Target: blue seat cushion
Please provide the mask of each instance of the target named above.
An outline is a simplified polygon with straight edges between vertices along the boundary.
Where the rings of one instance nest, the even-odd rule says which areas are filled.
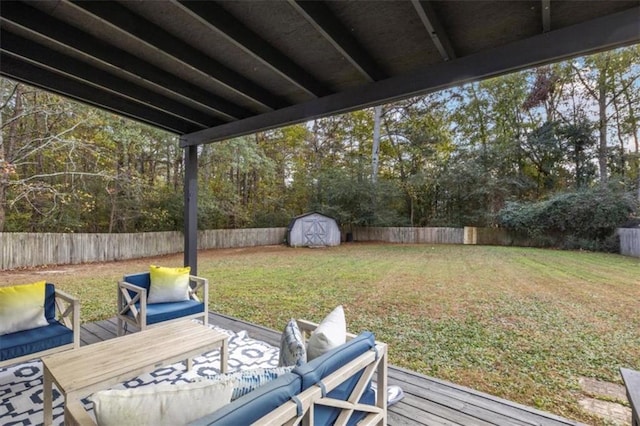
[[[193,300],[186,301],[163,303],[147,304],[147,325],[149,325],[161,322],[179,318],[190,315],[201,313],[205,311],[204,303]],[[130,310],[127,315],[133,318],[133,316]],[[139,302],[134,305],[140,310]]]
[[[50,320],[48,326],[25,330],[0,336],[0,361],[7,360],[35,353],[64,345],[73,343],[73,331],[55,320]]]
[[[298,375],[291,373],[287,373],[239,398],[211,414],[195,421],[190,424],[194,426],[215,425],[227,425],[232,426],[252,424],[291,399],[291,397],[301,392],[301,380]]]
[[[307,363],[297,367],[292,371],[302,377],[302,389],[303,391],[316,384],[323,378],[331,374],[341,367],[345,365],[361,355],[375,347],[375,340],[374,335],[370,332],[363,332],[355,338],[336,348],[331,350]]]

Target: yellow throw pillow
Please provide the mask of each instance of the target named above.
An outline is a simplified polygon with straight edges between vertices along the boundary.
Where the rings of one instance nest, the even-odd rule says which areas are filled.
[[[189,286],[189,279],[190,267],[185,267],[173,268],[150,265],[150,286],[147,303],[156,303],[175,302],[189,300],[189,296],[188,292]]]
[[[44,309],[46,281],[40,281],[35,283],[4,287],[0,287],[0,334],[7,334],[48,325],[45,315]]]

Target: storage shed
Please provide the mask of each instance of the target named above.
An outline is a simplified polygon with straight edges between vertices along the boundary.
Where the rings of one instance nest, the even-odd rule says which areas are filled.
[[[303,247],[301,246],[312,247],[335,246],[340,245],[340,230],[336,220],[328,216],[315,212],[311,212],[293,218],[289,225],[287,232],[287,240],[290,246],[295,247]]]

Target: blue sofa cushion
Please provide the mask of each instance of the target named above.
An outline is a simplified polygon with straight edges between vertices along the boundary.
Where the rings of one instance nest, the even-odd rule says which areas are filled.
[[[147,297],[150,287],[150,272],[144,272],[142,273],[138,273],[134,274],[124,275],[123,280],[128,283],[141,287],[147,290]],[[136,296],[134,292],[129,291],[130,296],[132,297]]]
[[[194,426],[215,425],[227,425],[231,426],[244,425],[248,425],[255,422],[291,399],[291,397],[301,392],[301,380],[298,375],[291,373],[287,373],[274,380],[239,398],[222,408],[190,424]]]
[[[56,310],[55,305],[55,286],[50,283],[46,283],[45,290],[45,302],[44,306],[45,310],[45,317],[49,323],[56,320],[55,319]]]
[[[295,368],[292,372],[302,377],[302,390],[305,390],[319,382],[320,380],[369,350],[375,347],[375,339],[373,333],[369,332],[363,332],[355,338],[336,348],[307,363]]]
[[[204,303],[193,300],[186,301],[163,303],[147,304],[147,325],[149,325],[194,314],[203,313],[205,309]],[[135,303],[136,306],[139,310],[140,306],[139,303]],[[131,310],[127,315],[132,316]]]
[[[48,326],[40,327],[8,334],[0,336],[0,361],[11,359],[50,349],[59,346],[73,343],[73,331],[58,322],[54,320],[50,320]]]

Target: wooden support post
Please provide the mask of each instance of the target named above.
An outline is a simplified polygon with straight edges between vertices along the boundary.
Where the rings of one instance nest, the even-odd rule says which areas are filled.
[[[184,148],[185,177],[184,186],[184,204],[185,208],[184,213],[184,266],[191,266],[191,275],[197,275],[197,177],[198,171],[197,150],[197,146],[189,146]]]

